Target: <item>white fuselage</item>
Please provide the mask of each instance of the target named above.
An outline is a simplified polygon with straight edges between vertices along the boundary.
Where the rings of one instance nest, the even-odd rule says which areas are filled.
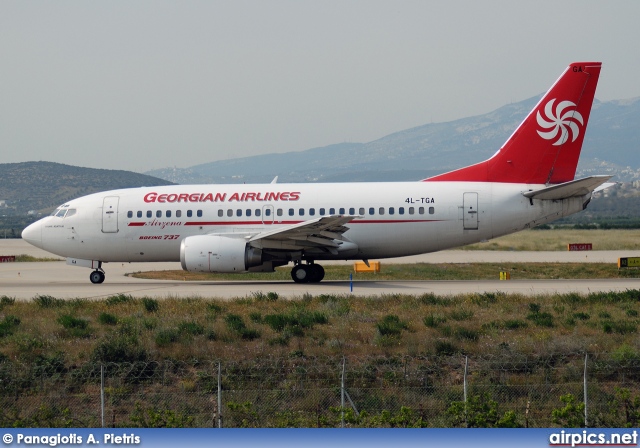
[[[25,235],[31,243],[63,257],[112,262],[180,261],[180,243],[186,237],[198,235],[242,234],[246,238],[268,230],[299,223],[322,216],[337,215],[355,215],[360,217],[348,223],[344,237],[357,246],[357,251],[313,255],[313,259],[367,259],[397,257],[437,251],[489,239],[539,225],[582,210],[590,195],[555,201],[531,200],[523,196],[524,192],[541,189],[545,185],[475,182],[404,182],[396,183],[205,185],[150,187],[116,190],[94,194],[72,200],[59,208],[58,216],[45,217],[27,229]]]

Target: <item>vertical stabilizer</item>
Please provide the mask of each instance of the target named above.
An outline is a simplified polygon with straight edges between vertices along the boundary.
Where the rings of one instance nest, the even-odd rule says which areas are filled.
[[[497,153],[486,161],[457,170],[429,178],[424,181],[464,181],[545,184],[557,184],[573,180],[578,162],[601,68],[601,62],[577,62],[570,65],[519,126]]]

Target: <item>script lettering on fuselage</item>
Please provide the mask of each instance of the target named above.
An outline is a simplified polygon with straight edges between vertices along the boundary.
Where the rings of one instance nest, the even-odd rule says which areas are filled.
[[[144,197],[144,202],[149,203],[187,203],[220,202],[253,202],[290,201],[296,201],[300,199],[301,193],[285,191],[283,192],[246,192],[242,193],[236,192],[229,195],[226,193],[181,193],[159,194],[156,192],[149,192]]]

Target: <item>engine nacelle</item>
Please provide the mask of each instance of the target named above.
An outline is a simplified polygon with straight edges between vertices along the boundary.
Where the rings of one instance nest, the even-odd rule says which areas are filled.
[[[248,271],[252,267],[263,265],[262,250],[249,246],[243,238],[235,238],[220,236],[202,235],[186,237],[181,243],[180,256],[182,268],[187,271],[198,272],[239,273]]]

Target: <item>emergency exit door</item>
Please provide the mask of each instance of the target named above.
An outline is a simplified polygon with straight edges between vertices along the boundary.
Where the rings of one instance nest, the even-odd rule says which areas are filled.
[[[478,229],[478,193],[474,192],[467,192],[463,194],[463,214],[464,230],[471,230]]]
[[[103,201],[102,224],[102,233],[118,233],[118,210],[119,196],[106,196]]]

